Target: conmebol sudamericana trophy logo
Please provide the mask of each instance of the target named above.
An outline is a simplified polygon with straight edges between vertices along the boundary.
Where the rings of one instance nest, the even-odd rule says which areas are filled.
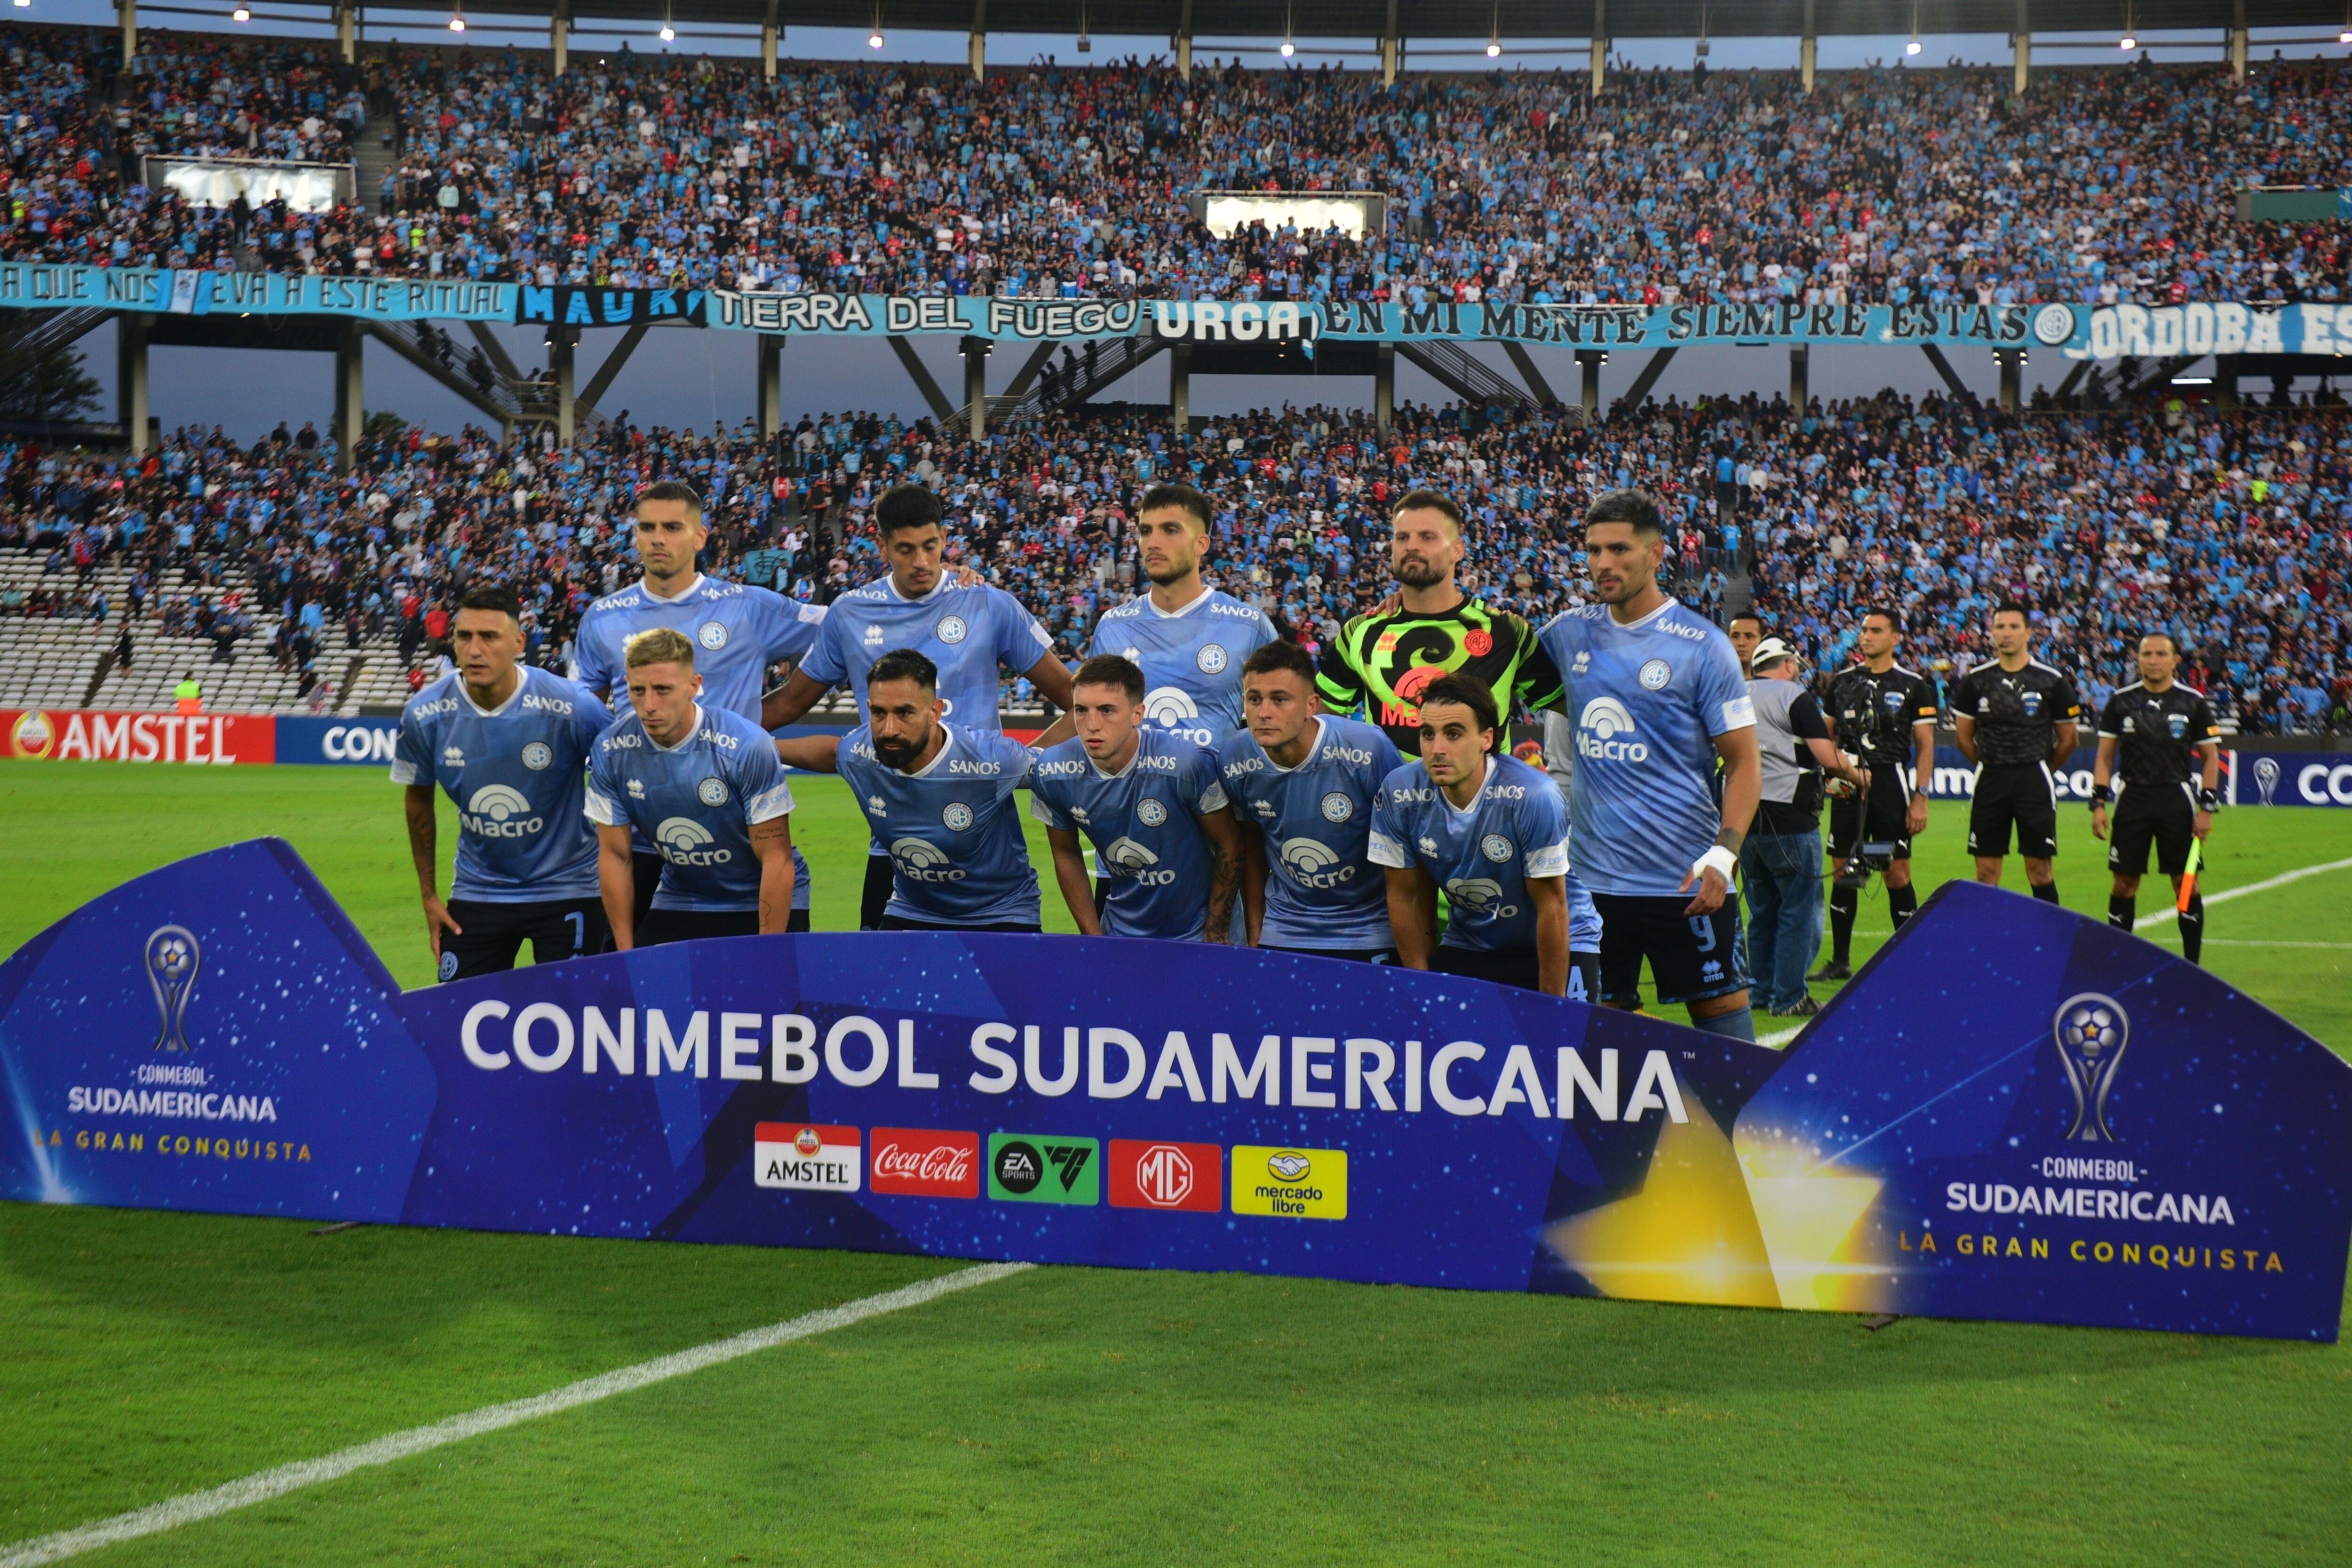
[[[2075,1100],[2075,1120],[2065,1135],[2069,1141],[2115,1142],[2115,1135],[2105,1121],[2105,1104],[2127,1042],[2129,1019],[2120,1005],[2104,994],[2086,993],[2070,998],[2060,1006],[2053,1020],[2053,1036]]]
[[[173,1053],[192,1048],[184,1035],[184,1015],[201,963],[201,947],[192,931],[178,925],[166,925],[152,931],[144,947],[144,962],[163,1019],[154,1049]]]
[[[2265,756],[2256,760],[2252,770],[2263,805],[2267,806],[2273,805],[2274,793],[2281,775],[2281,768],[2275,759]]]

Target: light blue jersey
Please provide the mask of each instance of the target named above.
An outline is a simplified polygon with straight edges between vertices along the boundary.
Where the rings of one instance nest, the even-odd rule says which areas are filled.
[[[1139,727],[1136,754],[1119,773],[1104,773],[1075,738],[1039,753],[1031,773],[1033,815],[1048,827],[1077,831],[1094,845],[1106,889],[1101,917],[1106,934],[1198,940],[1205,930],[1213,859],[1196,818],[1226,806],[1214,753],[1181,735],[1147,725]]]
[[[1341,950],[1384,949],[1393,945],[1382,873],[1367,857],[1375,799],[1384,780],[1403,763],[1400,752],[1379,727],[1349,719],[1323,716],[1305,759],[1292,770],[1278,767],[1245,728],[1225,738],[1217,752],[1224,790],[1240,821],[1256,827],[1263,837],[1268,869],[1260,943],[1271,947]]]
[[[874,835],[894,861],[894,891],[887,914],[924,924],[953,926],[1040,923],[1040,893],[1015,804],[1015,789],[1028,779],[1032,757],[1029,748],[998,732],[947,723],[945,742],[929,764],[911,774],[881,763],[873,752],[870,728],[864,725],[842,738],[836,754],[836,770],[853,791]]]
[[[1447,898],[1448,920],[1442,945],[1478,952],[1525,952],[1537,947],[1536,915],[1527,879],[1557,877],[1566,879],[1570,906],[1571,951],[1598,952],[1600,925],[1590,899],[1568,870],[1569,814],[1549,777],[1511,756],[1488,758],[1486,778],[1470,809],[1457,809],[1419,760],[1402,764],[1387,775],[1376,804],[1368,846],[1369,858],[1382,867],[1427,869]]]
[[[707,709],[731,712],[757,722],[768,667],[781,660],[804,658],[827,615],[824,607],[803,605],[765,589],[705,576],[674,600],[655,596],[640,582],[594,602],[582,616],[576,637],[578,683],[592,692],[604,692],[616,718],[630,713],[625,663],[625,644],[630,637],[656,626],[676,629],[696,644],[696,669],[704,681],[701,700]]]
[[[1752,701],[1728,639],[1711,622],[1671,599],[1634,624],[1619,626],[1605,605],[1582,605],[1554,617],[1538,637],[1564,682],[1564,710],[1574,724],[1575,762],[1570,793],[1579,873],[1592,890],[1617,896],[1675,897],[1696,862],[1714,845],[1722,819],[1714,789],[1715,736],[1755,725]]]
[[[748,836],[750,826],[788,815],[795,805],[771,738],[752,720],[698,703],[693,728],[674,748],[656,745],[634,713],[616,721],[597,740],[584,798],[586,816],[603,826],[630,826],[665,861],[660,885],[651,902],[656,909],[709,912],[756,912],[762,868]],[[806,909],[807,877],[795,849],[796,884],[793,909]]]
[[[953,723],[976,731],[1000,731],[1001,669],[1024,674],[1052,651],[1051,638],[1035,618],[1012,595],[992,585],[958,586],[946,578],[931,593],[912,600],[902,595],[887,575],[838,596],[827,606],[826,622],[800,668],[809,678],[827,686],[848,685],[860,715],[866,711],[866,672],[884,652],[904,648],[922,652],[939,669],[938,691]]]
[[[604,706],[571,682],[544,670],[518,666],[518,689],[495,710],[478,707],[458,674],[445,675],[409,701],[403,712],[390,774],[395,784],[438,784],[458,807],[459,833],[451,897],[505,904],[597,896],[596,837],[583,815],[584,773],[597,737],[612,721]]]
[[[1152,723],[1211,748],[1244,725],[1241,674],[1244,661],[1260,647],[1279,639],[1272,622],[1255,607],[1213,588],[1174,614],[1160,610],[1146,593],[1106,613],[1097,623],[1087,650],[1090,656],[1119,655],[1139,665],[1146,680],[1145,716]]]

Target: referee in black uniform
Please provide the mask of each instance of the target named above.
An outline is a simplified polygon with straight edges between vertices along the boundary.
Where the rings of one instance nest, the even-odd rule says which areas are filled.
[[[2056,799],[2053,768],[2069,759],[2076,746],[2080,705],[2074,686],[2063,672],[2032,658],[2029,612],[2019,601],[2004,601],[1991,614],[1990,637],[1996,658],[1969,670],[1952,689],[1950,700],[1957,741],[1964,755],[1978,764],[1968,842],[1979,884],[1999,886],[2013,825],[2033,898],[2057,903],[2053,860],[2056,852]]]
[[[1893,926],[1899,931],[1917,907],[1911,872],[1912,838],[1926,829],[1936,756],[1935,727],[1940,704],[1936,681],[1900,664],[1895,654],[1902,628],[1898,612],[1883,606],[1865,610],[1857,634],[1858,660],[1833,676],[1825,714],[1832,737],[1864,768],[1865,790],[1834,795],[1831,800],[1829,850],[1834,878],[1829,903],[1832,955],[1813,980],[1834,981],[1851,978],[1851,946],[1865,871],[1849,886],[1846,873],[1866,846],[1887,846],[1883,873]]]
[[[2108,865],[2115,877],[2109,902],[2109,924],[2126,931],[2133,931],[2137,888],[2153,842],[2160,870],[2171,878],[2177,901],[2193,841],[2206,838],[2219,798],[2220,728],[2205,694],[2174,680],[2179,653],[2170,635],[2157,631],[2142,637],[2137,649],[2140,681],[2116,689],[2101,713],[2091,805],[2092,830],[2110,842]],[[2204,914],[2201,895],[2193,895],[2178,917],[2184,955],[2192,964],[2200,961]],[[2110,786],[2119,761],[2123,790],[2118,797]],[[2109,800],[2116,799],[2111,837]]]

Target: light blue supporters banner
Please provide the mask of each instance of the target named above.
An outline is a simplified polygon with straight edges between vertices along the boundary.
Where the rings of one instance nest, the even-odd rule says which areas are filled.
[[[325,314],[367,320],[401,321],[430,319],[511,321],[517,319],[517,285],[466,279],[402,279],[180,269],[124,268],[11,262],[0,264],[0,308],[48,309],[88,307],[189,315],[228,314]]]

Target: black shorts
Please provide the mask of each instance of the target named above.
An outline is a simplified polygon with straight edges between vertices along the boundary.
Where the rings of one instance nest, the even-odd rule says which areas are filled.
[[[1260,951],[1289,953],[1379,964],[1394,964],[1399,961],[1395,947],[1348,949],[1328,949],[1277,946],[1270,944],[1261,944]]]
[[[2055,857],[2057,819],[2054,781],[2046,764],[1981,766],[1977,773],[1969,816],[1969,853],[1979,858],[2002,858],[2009,852],[2011,826],[2015,827],[2018,854],[2033,859]]]
[[[895,894],[895,863],[889,854],[877,851],[868,854],[861,899],[859,929],[866,931],[890,929],[884,922],[887,905]]]
[[[2108,868],[2116,874],[2137,877],[2146,873],[2149,847],[2155,845],[2159,871],[2170,877],[2185,874],[2194,837],[2194,802],[2182,789],[2156,785],[2125,790],[2111,813]]]
[[[652,907],[652,900],[657,892],[666,863],[658,854],[648,851],[632,851],[633,879],[633,926],[637,931],[642,932]]]
[[[651,909],[636,929],[636,944],[639,948],[709,938],[758,935],[759,922],[756,911],[698,911]],[[802,933],[810,930],[808,910],[792,910],[786,931]]]
[[[532,944],[534,963],[544,963],[604,952],[609,943],[609,931],[600,899],[587,898],[509,903],[452,898],[446,906],[461,932],[443,934],[438,976],[444,982],[512,970],[526,939]]]
[[[1539,956],[1536,950],[1480,951],[1440,944],[1432,957],[1434,972],[1464,976],[1539,992]],[[1601,955],[1591,952],[1571,952],[1566,997],[1588,1003],[1598,997],[1600,984]]]
[[[1891,844],[1890,859],[1910,859],[1912,847],[1907,817],[1911,794],[1905,766],[1897,763],[1872,770],[1872,784],[1867,795],[1853,795],[1830,800],[1828,851],[1832,858],[1848,859],[1863,855],[1864,844]]]
[[[885,913],[875,929],[887,931],[936,931],[1026,934],[1042,933],[1042,925],[1035,923],[1005,922],[970,924],[947,924],[914,921]]]
[[[1711,915],[1685,916],[1689,897],[1595,894],[1591,897],[1602,921],[1600,977],[1601,1001],[1621,1007],[1639,1004],[1642,964],[1646,957],[1661,1004],[1708,1000],[1745,990],[1748,985],[1738,899],[1730,893]]]

